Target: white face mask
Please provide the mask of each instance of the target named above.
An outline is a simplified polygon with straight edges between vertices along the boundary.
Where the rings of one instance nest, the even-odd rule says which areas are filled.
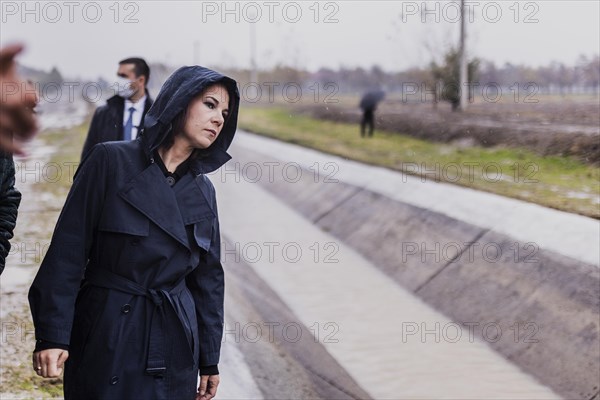
[[[131,86],[132,82],[128,79],[123,77],[118,77],[115,83],[116,89],[116,94],[121,97],[128,99],[132,96],[133,96],[135,92],[132,88]]]

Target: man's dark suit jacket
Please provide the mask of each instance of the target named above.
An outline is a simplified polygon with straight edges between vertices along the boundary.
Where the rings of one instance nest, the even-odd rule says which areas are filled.
[[[93,146],[99,143],[111,141],[116,141],[123,140],[124,131],[123,126],[124,110],[125,98],[118,96],[113,96],[107,100],[107,104],[97,108],[92,119],[86,140],[82,151],[81,160],[91,151]],[[144,107],[142,118],[138,132],[143,125],[144,117],[152,105],[153,101],[147,91],[147,96]]]

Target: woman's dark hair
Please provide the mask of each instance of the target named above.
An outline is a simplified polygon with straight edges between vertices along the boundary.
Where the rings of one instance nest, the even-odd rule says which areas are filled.
[[[177,114],[171,123],[171,128],[164,140],[162,141],[161,146],[166,150],[170,149],[173,145],[175,136],[183,131],[187,119],[188,113],[189,104],[178,114]],[[227,90],[229,98],[229,103],[228,105],[230,109],[232,108],[233,96],[226,84],[223,82],[217,82],[210,85],[197,95],[193,97],[196,98],[202,96],[208,88],[217,85],[221,85]],[[195,149],[192,155],[193,158],[202,158],[208,155],[210,151],[210,147],[206,149]],[[223,126],[227,125],[230,113],[224,120]]]
[[[170,130],[165,138],[161,143],[161,147],[168,149],[173,146],[175,135],[181,133],[186,121],[188,112],[188,107],[187,107],[175,116],[171,124]]]

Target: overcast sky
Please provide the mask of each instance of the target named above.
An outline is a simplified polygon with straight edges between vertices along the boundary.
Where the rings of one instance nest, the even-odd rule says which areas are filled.
[[[114,77],[118,60],[139,54],[151,62],[164,62],[174,66],[193,64],[246,67],[250,65],[250,25],[255,27],[257,63],[260,68],[267,68],[279,63],[315,70],[322,66],[336,68],[340,66],[369,68],[376,63],[389,72],[427,64],[440,48],[458,41],[459,27],[456,4],[451,1],[427,2],[428,13],[423,15],[423,1],[259,1],[255,2],[189,1],[105,1],[89,2],[83,1],[29,2],[1,0],[0,44],[22,41],[28,49],[19,60],[26,65],[47,70],[56,65],[65,76],[72,78]],[[581,53],[589,56],[600,53],[600,2],[596,0],[582,1],[510,1],[471,1],[473,22],[468,25],[470,54],[502,64],[506,62],[536,66],[556,60],[572,65]]]

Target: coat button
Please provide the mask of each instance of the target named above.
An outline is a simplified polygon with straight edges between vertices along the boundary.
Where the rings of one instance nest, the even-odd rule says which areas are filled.
[[[133,245],[131,246],[135,246],[139,245],[140,240],[138,239],[140,238],[137,238],[133,239],[131,243]]]
[[[110,381],[111,386],[112,385],[116,385],[117,384],[119,380],[118,376],[113,376]]]
[[[130,312],[131,310],[131,306],[130,304],[126,304],[121,307],[121,309],[122,313],[126,314]]]

